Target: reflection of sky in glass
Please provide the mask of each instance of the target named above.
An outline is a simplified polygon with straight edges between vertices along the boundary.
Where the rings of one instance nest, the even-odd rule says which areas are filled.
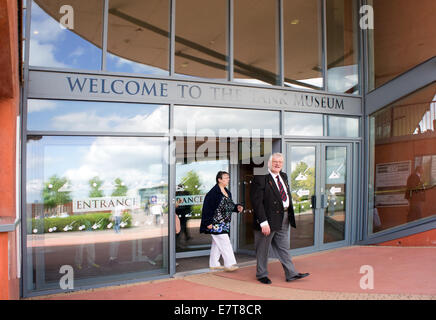
[[[189,134],[195,129],[200,134],[219,134],[221,130],[235,130],[240,133],[238,136],[247,136],[256,132],[262,134],[268,134],[268,130],[276,135],[280,134],[280,113],[275,111],[248,110],[240,109],[219,108],[205,107],[197,107],[175,106],[174,111],[175,129]]]
[[[30,65],[35,66],[82,69],[101,70],[101,50],[89,42],[67,29],[62,29],[59,22],[58,22],[46,13],[33,1],[32,8],[30,50]]]
[[[299,113],[285,112],[285,135],[308,136],[323,136],[323,116],[319,114]]]
[[[307,164],[309,168],[315,168],[315,147],[292,147],[291,150],[290,154],[291,158],[291,172],[293,172],[296,168],[299,163],[303,162]]]
[[[348,65],[350,66],[345,66],[330,68],[328,71],[327,80],[328,78],[328,91],[331,92],[345,93],[345,92],[358,85],[358,65]],[[356,87],[353,91],[348,93],[358,94],[360,88]]]
[[[92,102],[76,101],[46,100],[28,100],[28,130],[40,130],[73,131],[128,132],[164,132],[168,131],[168,106],[164,105],[137,104],[127,103]]]
[[[59,177],[66,177],[70,183],[73,197],[86,198],[89,194],[89,180],[96,176],[105,182],[101,189],[109,197],[115,188],[113,183],[116,178],[120,178],[129,189],[127,196],[136,196],[139,189],[154,187],[163,184],[167,184],[168,164],[167,157],[168,151],[167,139],[159,138],[126,138],[104,137],[45,137],[37,142],[32,141],[28,143],[28,164],[27,169],[28,175],[27,192],[28,202],[42,202],[41,193],[44,183],[55,174]]]
[[[328,116],[329,136],[346,137],[359,137],[359,120],[355,118],[342,117]]]
[[[139,63],[119,57],[108,52],[107,55],[107,65],[106,70],[116,72],[135,73],[139,73],[160,76],[158,75],[168,76],[169,72],[160,68],[154,67]]]

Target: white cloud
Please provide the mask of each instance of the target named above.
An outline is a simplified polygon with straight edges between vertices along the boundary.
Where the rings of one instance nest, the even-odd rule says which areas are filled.
[[[53,110],[57,108],[56,102],[47,100],[28,100],[28,113],[44,111],[49,110]]]
[[[54,45],[50,44],[41,44],[35,40],[30,40],[30,65],[35,66],[42,66],[53,67],[64,68],[68,66],[63,63],[58,61],[55,57],[54,53],[56,49]]]

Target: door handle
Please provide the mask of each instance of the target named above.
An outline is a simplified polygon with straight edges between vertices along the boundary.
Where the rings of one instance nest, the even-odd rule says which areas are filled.
[[[327,198],[324,193],[323,195],[322,193],[321,198],[321,208],[324,209],[322,208],[327,208],[328,204],[327,203]]]

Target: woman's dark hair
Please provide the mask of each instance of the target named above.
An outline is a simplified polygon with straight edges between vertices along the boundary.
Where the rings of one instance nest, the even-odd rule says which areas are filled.
[[[223,177],[223,175],[229,175],[229,173],[225,171],[219,171],[217,174],[216,179],[216,183],[218,183],[218,179],[222,179]]]

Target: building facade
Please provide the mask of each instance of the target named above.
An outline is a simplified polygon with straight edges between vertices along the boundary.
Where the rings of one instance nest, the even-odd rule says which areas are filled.
[[[18,219],[4,224],[5,233],[14,240],[21,297],[173,276],[177,271],[177,259],[209,255],[210,238],[198,232],[203,197],[214,184],[217,171],[224,170],[230,172],[232,195],[246,209],[232,218],[231,241],[236,252],[254,255],[253,217],[249,196],[252,175],[265,173],[271,152],[284,153],[298,227],[290,232],[289,249],[294,255],[358,244],[377,244],[416,234],[424,235],[428,245],[434,245],[436,165],[436,56],[435,30],[431,26],[436,7],[432,0],[423,0],[418,7],[405,0],[263,0],[164,0],[154,1],[122,0],[69,1],[27,0],[22,5],[17,21],[22,20],[22,51],[22,80],[17,115],[11,116],[16,132],[8,155],[14,168],[6,184],[15,194],[16,207],[7,214]],[[175,234],[176,214],[181,222],[181,233]]]

